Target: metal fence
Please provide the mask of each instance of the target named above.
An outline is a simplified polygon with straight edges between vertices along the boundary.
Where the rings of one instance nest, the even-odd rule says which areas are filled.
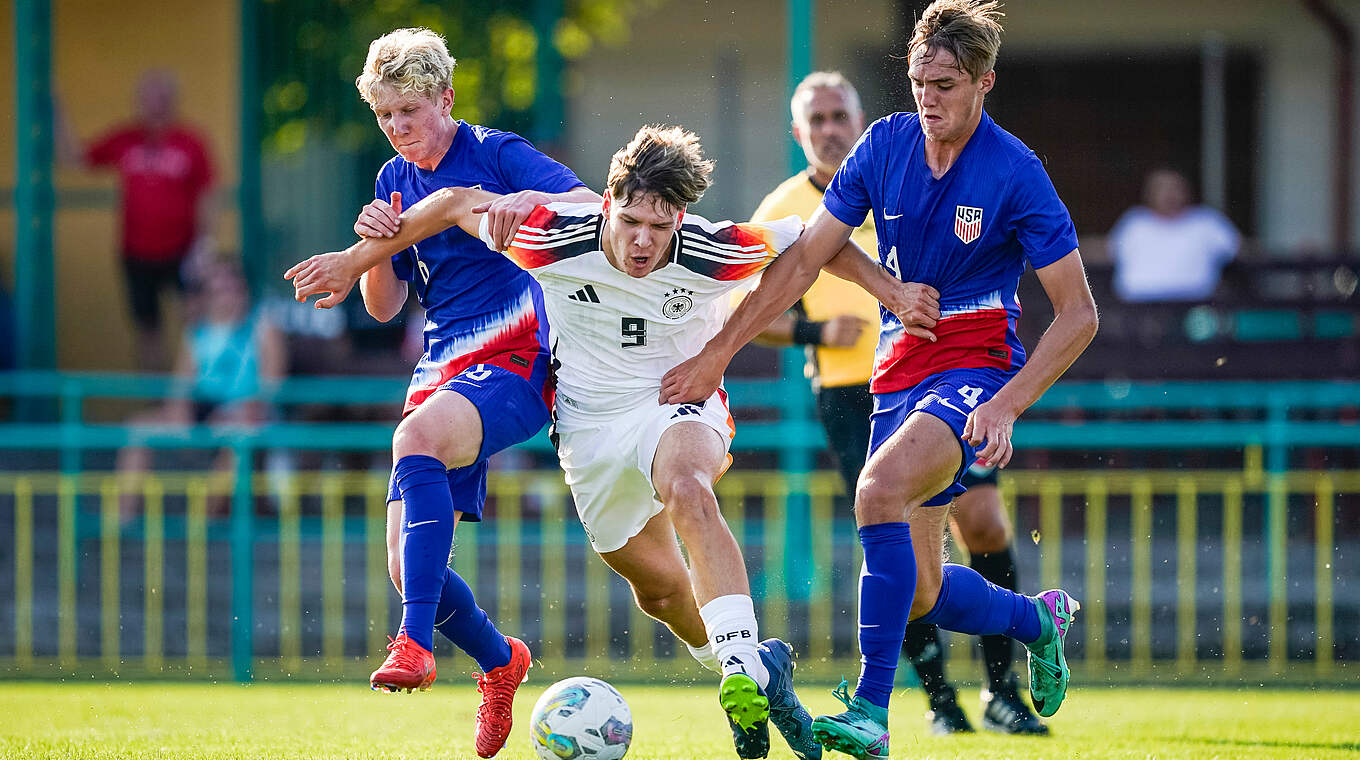
[[[126,677],[355,679],[374,668],[400,616],[400,602],[387,577],[384,543],[386,473],[253,474],[249,489],[235,489],[234,476],[193,473],[147,475],[137,488],[135,513],[122,504],[126,483],[110,472],[0,474],[0,531],[12,530],[13,541],[0,543],[0,609],[13,610],[12,623],[0,622],[0,676],[38,678],[84,675]],[[1360,472],[1246,471],[1059,471],[1006,474],[1001,482],[1004,501],[1014,518],[1022,583],[1030,591],[1061,584],[1083,602],[1069,656],[1083,681],[1118,681],[1182,678],[1189,682],[1256,679],[1340,682],[1360,655],[1360,588],[1356,588],[1360,514]],[[701,672],[664,629],[635,609],[626,587],[589,549],[558,471],[493,472],[486,523],[459,525],[453,562],[502,629],[525,638],[549,677],[593,672],[613,678],[691,678]],[[746,555],[764,634],[788,637],[798,647],[802,678],[830,680],[858,672],[854,611],[860,550],[834,474],[733,471],[718,483],[721,506]],[[449,674],[474,668],[442,640],[437,653]],[[244,491],[225,515],[213,514],[218,500]],[[972,657],[973,646],[960,645],[953,657]]]

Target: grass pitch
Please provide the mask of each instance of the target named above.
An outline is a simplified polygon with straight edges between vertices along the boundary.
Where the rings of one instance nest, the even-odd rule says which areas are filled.
[[[478,700],[472,682],[449,679],[424,694],[379,694],[353,683],[312,685],[143,683],[0,683],[0,756],[8,758],[410,758],[474,758],[471,720]],[[1048,738],[1012,738],[988,734],[935,738],[925,730],[923,698],[918,691],[895,694],[891,728],[893,757],[918,759],[1147,758],[1355,758],[1360,755],[1360,693],[1353,691],[1214,690],[1074,688],[1059,714],[1049,721],[1055,735]],[[716,688],[623,685],[621,689],[634,711],[635,741],[628,757],[639,760],[735,758],[726,724],[716,703]],[[528,740],[528,711],[547,683],[529,682],[517,701],[515,730],[499,759],[531,760],[535,757]],[[841,709],[825,685],[802,685],[800,694],[814,713]],[[960,700],[976,724],[980,719],[975,692],[969,691]],[[777,736],[771,758],[793,758]]]

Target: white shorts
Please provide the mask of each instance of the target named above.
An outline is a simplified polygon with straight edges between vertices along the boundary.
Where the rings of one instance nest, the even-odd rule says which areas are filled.
[[[660,440],[667,429],[680,422],[699,422],[716,430],[729,450],[734,431],[725,391],[720,389],[702,404],[654,405],[633,408],[596,427],[559,432],[558,455],[580,519],[593,548],[600,553],[617,551],[642,530],[650,519],[663,509],[651,480],[653,460]]]

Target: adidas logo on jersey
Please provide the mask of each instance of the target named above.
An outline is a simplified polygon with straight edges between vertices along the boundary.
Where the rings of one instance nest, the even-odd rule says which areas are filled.
[[[592,285],[588,284],[567,297],[570,300],[587,303],[601,303],[601,301]]]

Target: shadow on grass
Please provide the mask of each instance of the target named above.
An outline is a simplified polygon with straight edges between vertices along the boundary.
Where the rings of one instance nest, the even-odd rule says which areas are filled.
[[[1317,749],[1345,751],[1360,751],[1360,742],[1311,742],[1267,740],[1256,741],[1220,738],[1196,737],[1173,737],[1170,741],[1211,745],[1263,748],[1296,749],[1300,750]]]

